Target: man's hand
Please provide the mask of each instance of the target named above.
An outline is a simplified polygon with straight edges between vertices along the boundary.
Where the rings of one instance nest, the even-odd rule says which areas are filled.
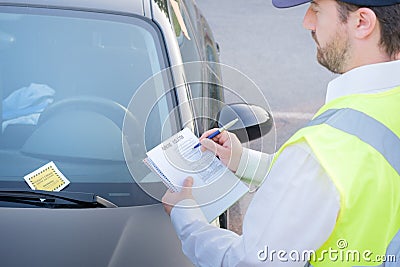
[[[193,182],[193,178],[191,177],[187,177],[184,181],[182,189],[180,192],[172,192],[171,190],[167,190],[162,199],[163,205],[165,210],[168,215],[170,215],[172,208],[179,202],[185,199],[193,199],[192,190]]]
[[[206,148],[216,154],[219,158],[231,171],[236,172],[239,165],[240,160],[243,150],[242,145],[236,135],[227,131],[224,131],[218,135],[211,139],[214,141],[207,138],[207,137],[219,129],[215,128],[202,133],[204,134],[199,138],[201,145],[201,148],[204,152]]]

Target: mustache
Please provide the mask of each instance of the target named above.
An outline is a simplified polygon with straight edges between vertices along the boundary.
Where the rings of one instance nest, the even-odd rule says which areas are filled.
[[[319,43],[317,39],[315,31],[311,31],[311,35],[314,40],[315,41],[318,46],[319,44]]]

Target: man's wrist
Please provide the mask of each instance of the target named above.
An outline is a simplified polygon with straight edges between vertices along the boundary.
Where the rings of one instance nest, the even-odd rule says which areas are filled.
[[[171,220],[177,232],[180,232],[181,228],[195,221],[202,221],[207,222],[207,220],[196,201],[193,199],[188,198],[180,201],[173,207],[170,214]]]
[[[246,148],[243,148],[242,154],[240,160],[237,170],[235,173],[236,176],[252,181],[252,180],[256,180],[260,182],[264,179],[267,174],[270,164],[272,160],[273,156],[268,154]]]

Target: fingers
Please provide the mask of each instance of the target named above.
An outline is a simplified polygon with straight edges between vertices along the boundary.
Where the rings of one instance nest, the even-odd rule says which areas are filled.
[[[175,206],[177,203],[185,199],[193,199],[192,192],[192,187],[194,182],[192,177],[188,177],[184,180],[182,188],[180,192],[173,192],[169,190],[168,189],[162,198],[162,200],[164,209],[169,216],[171,212],[171,211]]]
[[[205,138],[206,138],[213,133],[218,130],[218,128],[214,128],[212,129],[211,129],[205,132],[200,136],[199,140],[201,140]]]
[[[162,198],[162,204],[165,211],[169,216],[171,212],[171,211],[174,206],[169,203],[169,198],[171,198],[171,194],[174,194],[168,190],[167,191],[163,197]]]
[[[220,157],[222,157],[226,156],[227,153],[229,153],[229,149],[219,144],[214,142],[209,139],[204,139],[200,141],[202,145],[201,149],[204,150],[206,149],[211,151],[216,155]]]
[[[219,144],[217,144],[212,141],[208,139],[204,139],[200,141],[201,145],[201,149],[204,153],[205,150],[209,150],[215,154],[216,154],[217,150],[217,145]]]
[[[207,138],[208,136],[212,134],[216,131],[220,129],[217,128],[213,128],[203,133],[199,139],[199,141],[200,141]],[[221,143],[220,140],[222,137],[226,138],[228,137],[228,133],[227,131],[223,131],[223,132],[219,134],[213,138],[211,139],[216,142]]]
[[[226,144],[226,142],[231,141],[229,140],[233,137],[230,135],[234,135],[226,131],[224,132],[222,133],[224,134],[220,134],[219,143],[222,144]]]

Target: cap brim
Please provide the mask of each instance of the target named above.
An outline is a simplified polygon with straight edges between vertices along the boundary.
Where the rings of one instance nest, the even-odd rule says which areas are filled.
[[[272,0],[272,3],[275,7],[280,8],[287,8],[297,6],[311,1],[309,0]]]

